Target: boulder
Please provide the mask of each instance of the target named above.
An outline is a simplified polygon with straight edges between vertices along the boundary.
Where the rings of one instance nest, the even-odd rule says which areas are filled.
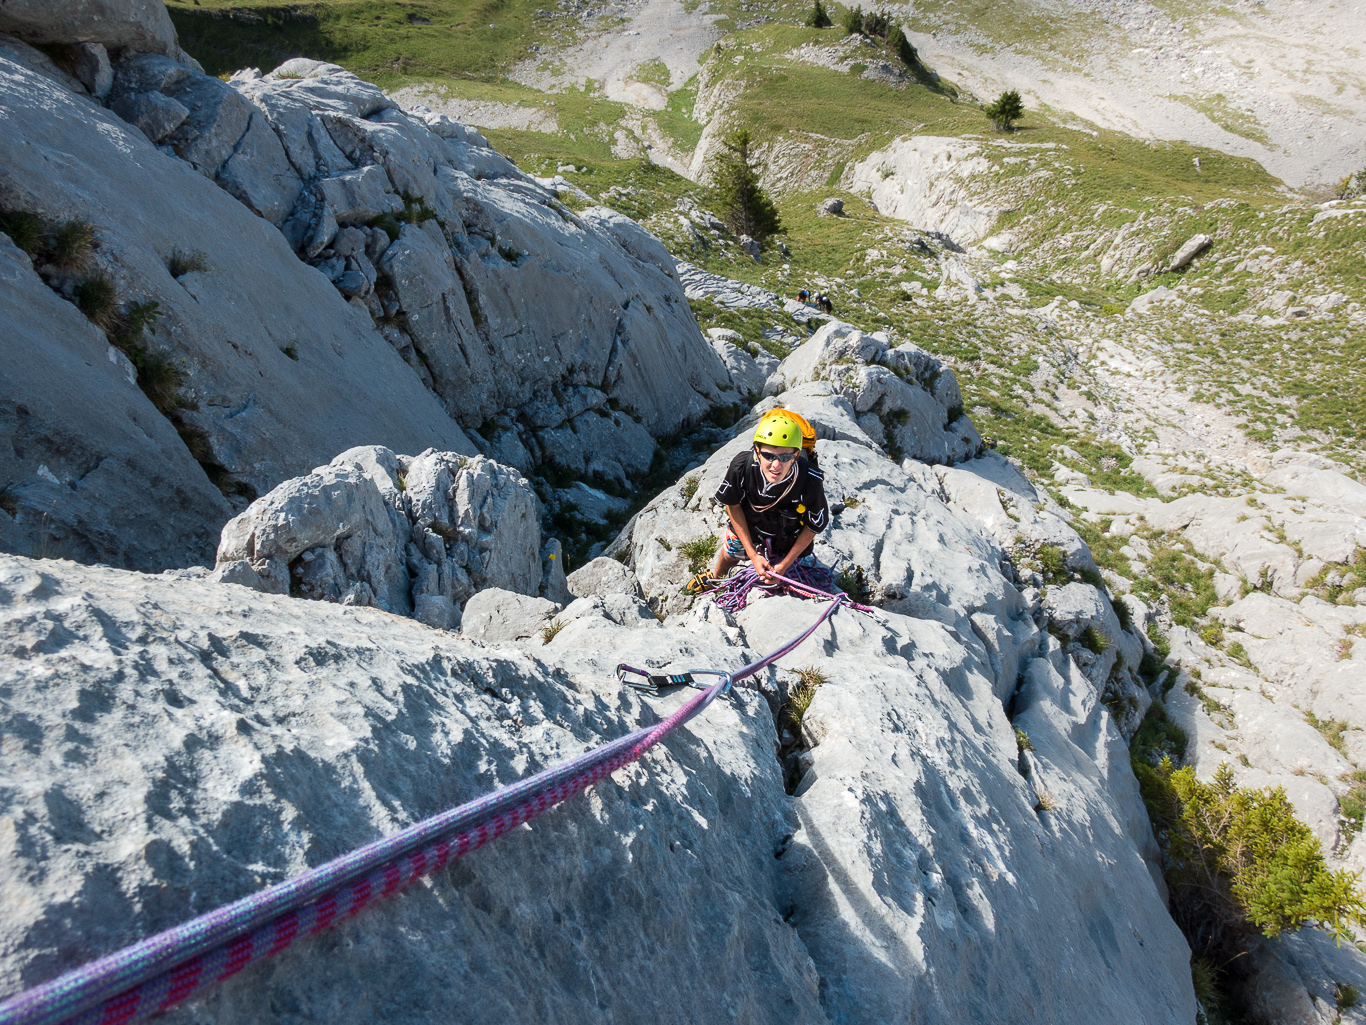
[[[393,187],[385,171],[377,165],[371,164],[321,180],[317,185],[339,224],[366,224],[385,213],[395,213],[403,209],[402,199],[391,191]]]
[[[790,354],[768,378],[765,394],[775,395],[821,383],[833,394],[848,398],[860,431],[878,446],[886,446],[900,455],[931,463],[952,463],[975,456],[981,448],[981,439],[963,411],[961,394],[954,371],[942,366],[937,359],[909,343],[891,348],[885,335],[866,334],[848,324],[830,320]]]
[[[100,42],[82,42],[73,45],[70,63],[71,73],[80,80],[93,97],[102,99],[108,94],[113,84],[113,72],[107,50]]]
[[[179,54],[177,34],[162,0],[63,0],[59,4],[48,0],[7,0],[0,8],[0,34],[14,35],[32,44],[96,43],[110,49],[128,49],[175,55]]]
[[[416,457],[400,456],[378,445],[350,449],[307,476],[287,481],[253,504],[224,527],[214,579],[307,598],[351,604],[369,604],[449,630],[460,622],[459,606],[483,587],[508,588],[530,596],[544,590],[565,598],[562,569],[551,566],[560,555],[557,542],[541,550],[538,500],[520,473],[484,458],[430,450]]]
[[[365,582],[379,607],[400,614],[409,614],[412,608],[402,554],[407,538],[396,531],[378,486],[360,470],[346,466],[325,466],[304,477],[287,481],[256,501],[224,527],[216,558],[219,564],[247,561],[262,579],[268,592],[284,594],[301,592],[307,597],[339,601],[355,583]]]
[[[463,612],[461,627],[462,634],[470,639],[494,643],[538,639],[562,606],[545,598],[529,596],[497,588],[489,588],[478,593],[469,599]]]
[[[633,573],[615,558],[598,557],[568,575],[567,581],[570,592],[579,598],[594,595],[602,596],[619,594],[641,596],[641,588]]]
[[[1187,266],[1192,259],[1211,244],[1214,236],[1202,233],[1198,233],[1186,241],[1171,258],[1167,268],[1167,272],[1173,272]]]
[[[844,208],[844,204],[843,200],[837,197],[832,197],[824,200],[818,204],[817,209],[818,214],[822,216],[839,216],[843,214]]]

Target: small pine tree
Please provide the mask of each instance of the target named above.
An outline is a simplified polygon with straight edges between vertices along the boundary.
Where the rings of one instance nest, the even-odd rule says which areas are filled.
[[[822,29],[832,27],[833,23],[828,14],[821,0],[814,0],[814,5],[811,12],[808,16],[806,23],[807,27]]]
[[[1023,117],[1024,111],[1023,103],[1018,90],[1012,89],[1002,93],[995,102],[983,108],[983,112],[990,118],[998,131],[1014,131],[1014,122]]]
[[[712,183],[717,205],[726,223],[735,233],[748,235],[761,242],[768,236],[784,231],[775,205],[760,184],[759,170],[751,148],[752,143],[747,129],[737,129],[724,138],[722,148],[713,160]]]
[[[845,13],[844,24],[846,35],[862,34],[864,30],[864,17],[861,6],[849,9]]]

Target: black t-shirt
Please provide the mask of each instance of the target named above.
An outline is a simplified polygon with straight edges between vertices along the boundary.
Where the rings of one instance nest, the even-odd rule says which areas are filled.
[[[771,546],[772,558],[780,559],[789,551],[804,526],[819,534],[827,525],[829,516],[821,471],[811,466],[804,453],[797,458],[795,471],[797,480],[786,479],[769,486],[751,448],[737,454],[730,464],[714,498],[726,506],[740,505],[756,548],[762,554]]]

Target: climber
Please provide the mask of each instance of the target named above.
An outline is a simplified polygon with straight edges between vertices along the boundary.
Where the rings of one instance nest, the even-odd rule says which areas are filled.
[[[773,410],[759,421],[750,450],[739,453],[732,461],[714,498],[726,506],[731,528],[717,555],[711,575],[697,574],[684,588],[689,594],[708,591],[742,559],[749,559],[762,583],[774,583],[773,574],[785,575],[793,564],[806,555],[816,535],[829,523],[822,473],[803,451],[805,420],[785,410]],[[814,446],[814,432],[807,426]]]

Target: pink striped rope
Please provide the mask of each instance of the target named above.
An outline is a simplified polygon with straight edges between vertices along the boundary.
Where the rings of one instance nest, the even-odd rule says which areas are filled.
[[[659,724],[636,731],[568,761],[352,851],[288,881],[270,887],[105,956],[0,1002],[0,1025],[127,1025],[158,1013],[344,919],[571,798],[639,757],[705,708],[736,681],[755,674],[802,643],[843,604],[850,604],[845,594],[812,593],[833,599],[807,629],[778,649],[698,692]]]

